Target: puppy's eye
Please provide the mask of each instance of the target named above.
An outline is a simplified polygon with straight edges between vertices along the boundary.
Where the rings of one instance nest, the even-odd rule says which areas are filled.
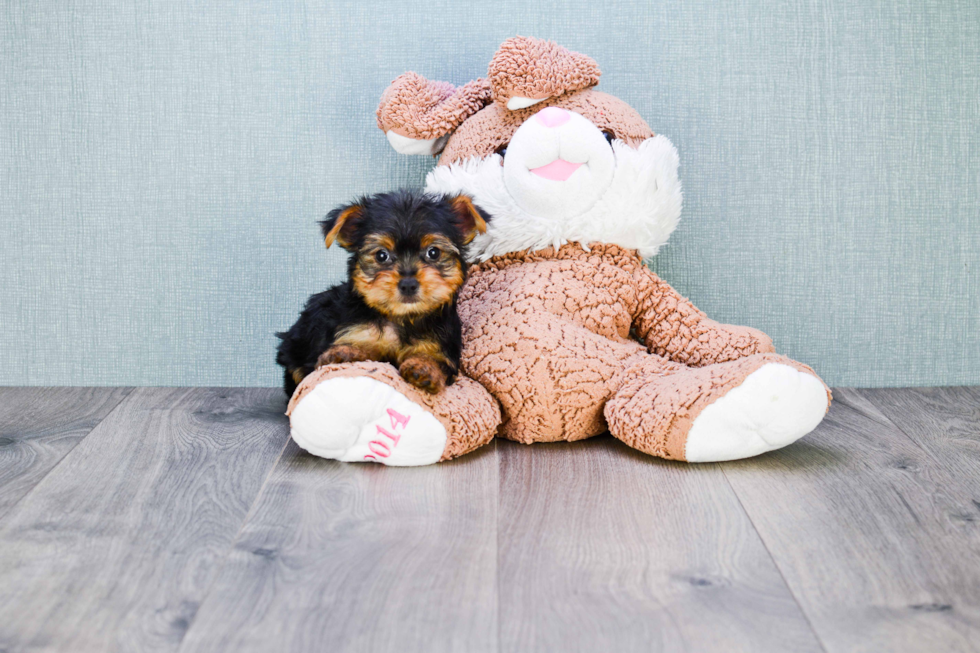
[[[438,259],[441,254],[441,250],[436,247],[430,247],[425,251],[425,256],[428,261],[434,261]]]
[[[608,130],[603,130],[603,135],[608,143],[611,145],[613,140],[615,139],[615,136],[612,131]]]
[[[375,255],[375,260],[379,263],[387,263],[390,259],[390,254],[386,250],[382,249],[377,251]]]

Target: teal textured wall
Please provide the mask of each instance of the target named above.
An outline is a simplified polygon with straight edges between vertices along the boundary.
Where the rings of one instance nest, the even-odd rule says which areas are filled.
[[[275,385],[281,379],[273,363],[274,331],[289,326],[306,295],[340,279],[343,255],[323,250],[314,220],[354,194],[420,184],[431,160],[396,156],[375,126],[373,111],[386,83],[406,69],[459,84],[481,75],[500,41],[517,33],[549,38],[594,57],[604,71],[600,88],[627,100],[680,150],[686,203],[681,226],[652,266],[715,319],[753,325],[769,332],[780,350],[815,367],[830,384],[872,386],[980,383],[980,8],[976,0],[719,2],[438,2],[150,1],[9,0],[0,11],[0,384]]]

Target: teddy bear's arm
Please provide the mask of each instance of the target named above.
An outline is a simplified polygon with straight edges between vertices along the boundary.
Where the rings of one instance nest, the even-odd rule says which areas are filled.
[[[638,290],[638,308],[633,320],[634,331],[651,352],[694,367],[735,360],[752,354],[774,352],[771,339],[761,331],[750,327],[722,324],[711,319],[645,266],[639,266],[635,274]]]

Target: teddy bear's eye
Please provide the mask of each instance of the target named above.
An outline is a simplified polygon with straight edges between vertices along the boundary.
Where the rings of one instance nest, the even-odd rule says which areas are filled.
[[[615,136],[611,130],[603,130],[603,135],[608,143],[611,145],[613,140],[615,139]]]
[[[495,149],[494,153],[499,155],[503,161],[503,159],[505,156],[509,143],[506,143],[499,146]],[[501,161],[501,165],[504,163]]]

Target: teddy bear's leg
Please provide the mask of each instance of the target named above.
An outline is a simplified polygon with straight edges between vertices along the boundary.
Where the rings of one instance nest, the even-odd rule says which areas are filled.
[[[499,406],[489,393],[474,380],[461,376],[436,396],[422,392],[405,382],[394,367],[385,363],[362,362],[321,367],[305,378],[295,392],[287,410],[290,420],[292,437],[300,447],[317,456],[344,461],[370,461],[395,466],[426,465],[467,453],[491,440],[500,422]]]
[[[621,386],[606,405],[604,412],[612,435],[637,449],[664,458],[697,462],[724,461],[750,457],[788,445],[814,429],[828,410],[830,391],[809,367],[777,354],[765,353],[752,355],[738,360],[696,368],[682,366],[666,368],[663,360],[655,356],[645,357],[623,371]]]

